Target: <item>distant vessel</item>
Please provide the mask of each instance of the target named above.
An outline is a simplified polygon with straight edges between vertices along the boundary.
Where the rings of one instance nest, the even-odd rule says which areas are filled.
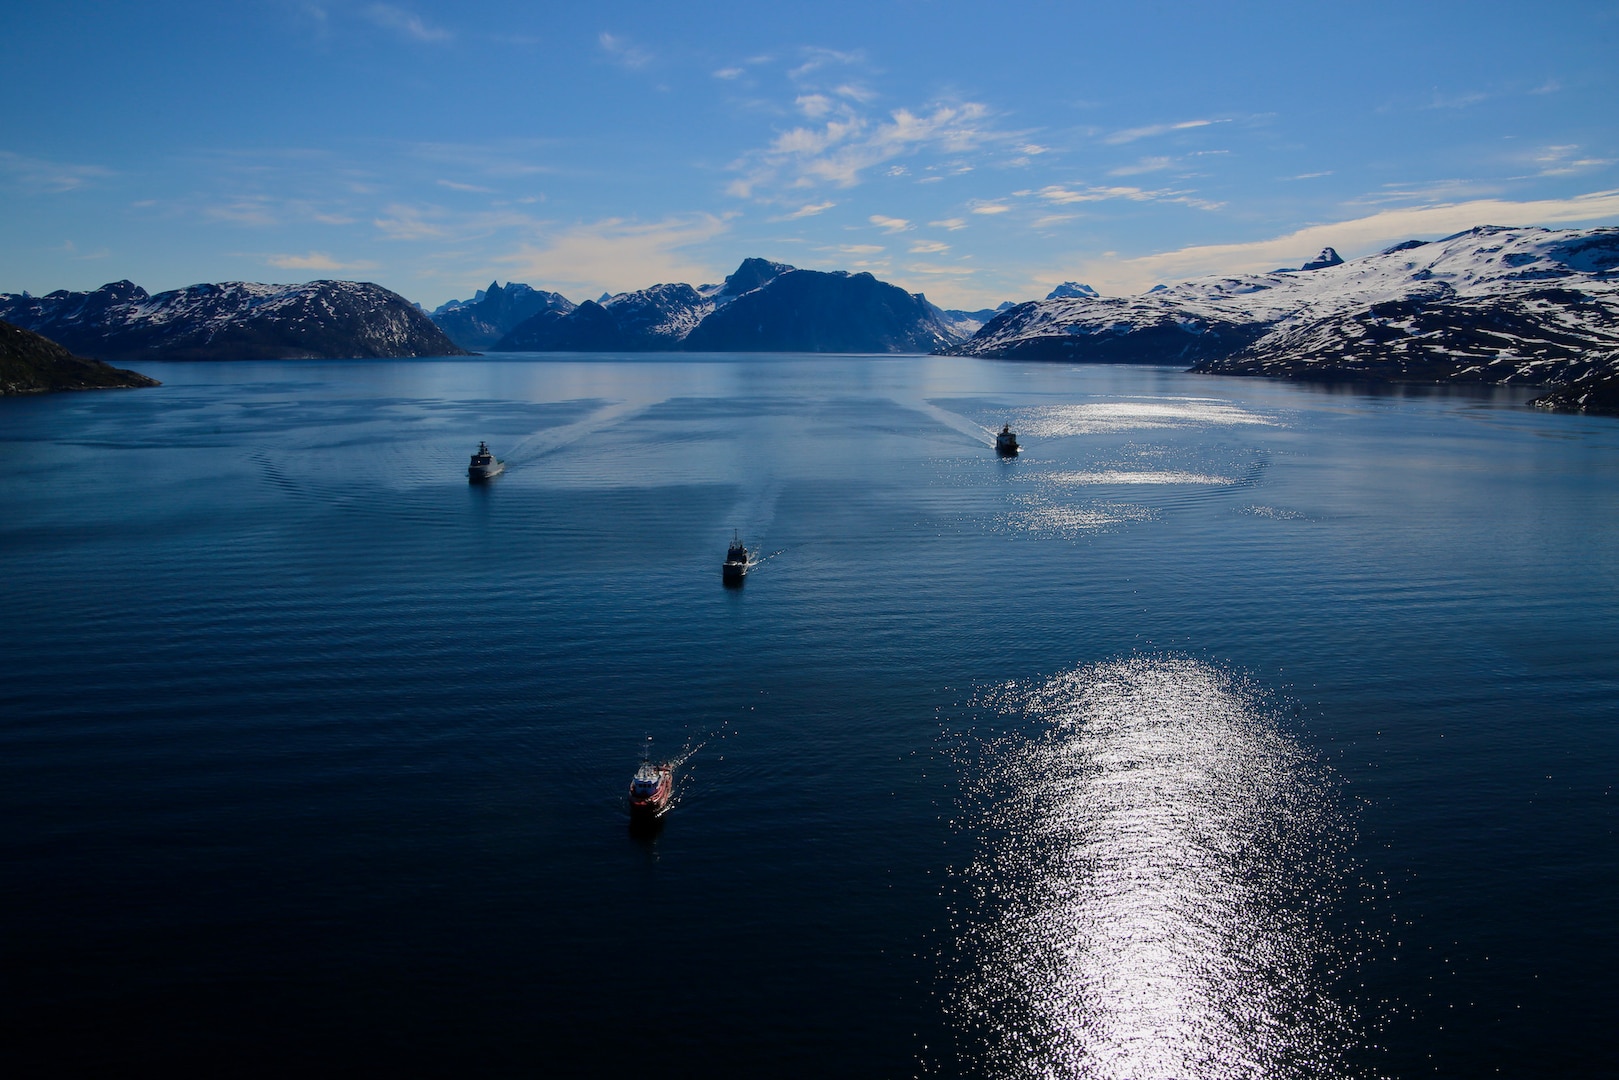
[[[648,759],[643,759],[635,773],[629,789],[629,807],[633,817],[646,819],[660,817],[668,808],[673,793],[673,770],[670,765],[653,763]]]
[[[749,564],[749,552],[740,539],[739,533],[734,533],[733,540],[729,545],[725,561],[722,567],[722,580],[727,584],[740,584],[747,572]]]
[[[478,483],[491,479],[501,474],[504,469],[504,461],[496,460],[488,448],[486,442],[480,441],[478,451],[472,455],[468,471],[469,482]]]
[[[1011,431],[1007,423],[996,437],[995,446],[997,454],[1008,457],[1017,455],[1020,449],[1016,434]]]

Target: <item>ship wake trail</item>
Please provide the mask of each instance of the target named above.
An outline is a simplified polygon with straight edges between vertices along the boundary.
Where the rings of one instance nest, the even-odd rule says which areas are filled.
[[[984,702],[998,713],[1031,722],[1042,734],[1009,738],[987,749],[969,773],[959,825],[975,845],[973,861],[956,875],[960,897],[950,1011],[970,1071],[1005,1077],[1198,1078],[1345,1076],[1356,1041],[1353,1009],[1333,997],[1331,983],[1342,978],[1350,950],[1332,928],[1346,879],[1351,830],[1328,772],[1283,732],[1273,710],[1256,691],[1213,666],[1182,657],[1118,660],[1072,671],[1033,688],[1004,688]]]
[[[959,414],[948,410],[928,401],[914,401],[905,403],[923,413],[946,427],[963,434],[975,444],[994,447],[997,429],[979,424]]]
[[[520,465],[532,462],[548,453],[562,448],[588,435],[608,429],[622,420],[644,411],[659,402],[653,400],[635,400],[605,403],[596,408],[583,419],[570,424],[545,429],[524,437],[506,451],[506,465]]]
[[[761,483],[746,489],[733,510],[729,522],[729,528],[739,532],[744,542],[752,545],[763,535],[775,519],[777,503],[784,484],[773,475],[768,475]],[[750,561],[750,569],[757,563]]]

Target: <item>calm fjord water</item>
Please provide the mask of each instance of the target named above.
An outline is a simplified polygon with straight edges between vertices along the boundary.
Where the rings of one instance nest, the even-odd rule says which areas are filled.
[[[1608,1074],[1614,1067],[1615,776],[1619,755],[1619,422],[1532,413],[1517,395],[1370,394],[1125,367],[1028,366],[955,358],[733,357],[151,365],[163,388],[0,401],[0,791],[6,1064],[53,1072],[147,1061],[178,1071],[594,1075],[650,1058],[663,1075],[1223,1077]],[[631,832],[622,795],[647,734],[661,757],[687,752],[674,809],[651,836]],[[737,591],[721,588],[718,566],[734,527],[766,559]],[[493,485],[468,487],[463,468],[480,438],[509,462]],[[1010,420],[1025,455],[997,461],[989,432]]]

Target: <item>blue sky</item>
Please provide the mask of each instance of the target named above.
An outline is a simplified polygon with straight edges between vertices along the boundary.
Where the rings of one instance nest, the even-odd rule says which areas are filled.
[[[947,306],[976,307],[1033,297],[1070,278],[1118,295],[1200,274],[1294,266],[1330,243],[1347,257],[1480,224],[1619,224],[1619,3],[966,4],[901,0],[803,4],[574,4],[246,0],[233,4],[155,2],[10,4],[1,15],[0,291],[80,289],[127,277],[153,291],[209,280],[372,279],[430,307],[500,279],[558,289],[576,300],[665,281],[716,282],[750,254],[820,269],[867,269]]]

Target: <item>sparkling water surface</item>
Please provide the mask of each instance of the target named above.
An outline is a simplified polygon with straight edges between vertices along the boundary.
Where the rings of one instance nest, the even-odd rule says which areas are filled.
[[[652,1066],[663,1075],[1118,1077],[1610,1075],[1619,1059],[1613,1024],[1619,725],[1619,421],[1535,413],[1521,391],[1372,393],[1134,367],[1035,365],[934,357],[488,357],[476,360],[147,365],[163,388],[0,400],[0,849],[6,1069],[58,1074],[152,1064],[175,1072],[589,1075]],[[659,759],[681,758],[675,807],[651,830],[632,828],[623,796],[647,735]],[[718,568],[735,528],[761,560],[738,590],[722,588]],[[508,466],[493,484],[468,486],[465,463],[482,438]],[[1026,448],[1015,461],[995,457],[992,432],[1009,421]]]

